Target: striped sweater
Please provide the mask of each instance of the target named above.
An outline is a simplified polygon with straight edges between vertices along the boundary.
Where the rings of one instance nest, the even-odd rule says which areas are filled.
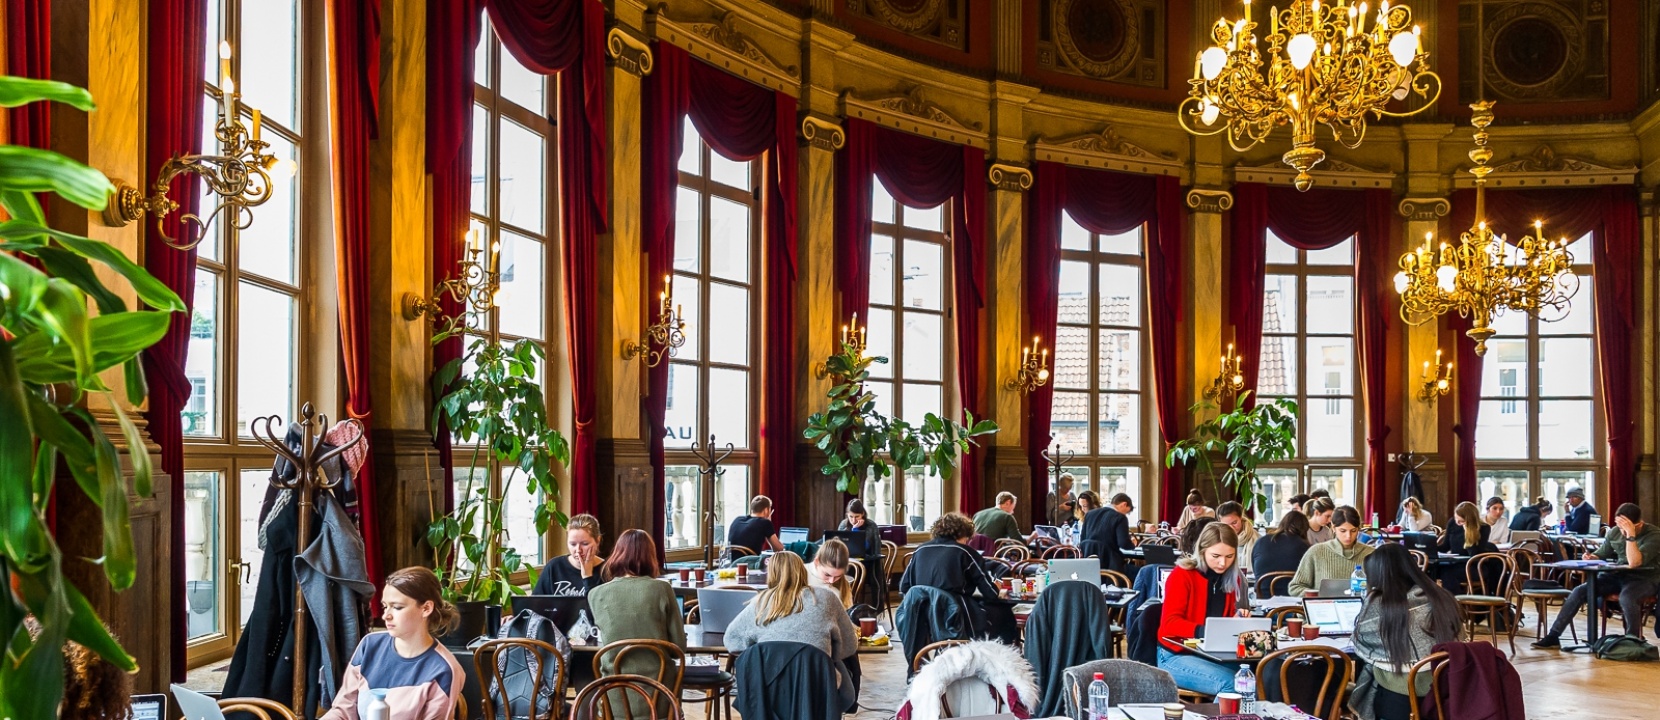
[[[347,668],[332,707],[320,720],[363,720],[373,699],[372,690],[384,690],[390,720],[449,720],[453,717],[455,700],[461,694],[465,676],[459,664],[450,652],[435,640],[428,649],[412,658],[404,658],[397,653],[392,635],[385,632],[370,633],[360,642]]]

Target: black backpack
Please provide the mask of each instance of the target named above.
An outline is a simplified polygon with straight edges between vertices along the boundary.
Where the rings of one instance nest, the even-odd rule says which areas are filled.
[[[488,692],[494,697],[508,697],[508,707],[497,709],[497,718],[516,719],[529,717],[537,675],[541,678],[539,690],[536,694],[535,707],[540,716],[552,711],[556,717],[564,715],[563,698],[557,695],[561,669],[568,667],[572,651],[566,636],[552,621],[530,609],[524,609],[504,623],[500,637],[533,639],[548,643],[559,651],[554,663],[544,665],[538,657],[529,653],[515,650],[498,654],[496,658],[497,669],[503,681],[499,684],[492,679]]]

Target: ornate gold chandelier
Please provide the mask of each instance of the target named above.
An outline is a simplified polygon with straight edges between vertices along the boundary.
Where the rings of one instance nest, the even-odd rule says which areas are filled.
[[[1476,187],[1475,225],[1463,233],[1457,247],[1442,242],[1438,250],[1432,250],[1433,233],[1426,233],[1424,244],[1402,256],[1394,282],[1402,301],[1400,316],[1408,323],[1416,326],[1453,310],[1473,321],[1466,334],[1475,341],[1477,355],[1484,354],[1487,341],[1495,332],[1491,326],[1495,317],[1510,309],[1538,317],[1544,310],[1560,310],[1564,315],[1578,287],[1566,238],[1551,242],[1543,233],[1541,220],[1533,223],[1534,234],[1512,244],[1489,228],[1485,217],[1484,182],[1491,169],[1487,164],[1492,157],[1487,130],[1493,119],[1492,101],[1472,103],[1475,146],[1469,153]]]
[[[1294,0],[1287,9],[1270,8],[1270,31],[1259,42],[1251,12],[1252,0],[1244,0],[1244,17],[1232,24],[1220,18],[1212,30],[1213,46],[1198,54],[1189,97],[1178,107],[1178,119],[1184,129],[1198,136],[1226,132],[1231,145],[1241,152],[1263,141],[1277,126],[1291,125],[1293,147],[1281,157],[1286,164],[1299,171],[1294,183],[1300,191],[1312,186],[1311,169],[1325,158],[1325,152],[1313,146],[1317,124],[1327,125],[1338,142],[1351,149],[1360,145],[1367,128],[1367,115],[1405,117],[1431,107],[1441,91],[1441,79],[1429,69],[1428,54],[1422,51],[1421,27],[1411,25],[1411,8],[1383,0],[1374,14],[1366,2]],[[1396,113],[1386,109],[1390,101],[1406,99],[1409,91],[1427,99],[1419,108]]]

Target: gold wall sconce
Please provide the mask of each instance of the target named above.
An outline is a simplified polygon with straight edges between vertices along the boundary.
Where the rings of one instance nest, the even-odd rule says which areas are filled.
[[[1047,365],[1048,349],[1040,349],[1040,337],[1034,336],[1031,346],[1023,349],[1021,365],[1016,374],[1005,381],[1004,388],[1029,393],[1037,388],[1047,384],[1050,377],[1050,372]]]
[[[1242,372],[1242,357],[1237,354],[1234,343],[1229,343],[1226,353],[1220,358],[1221,366],[1217,376],[1203,393],[1203,398],[1221,403],[1234,398],[1244,390],[1244,380]]]
[[[1418,399],[1427,402],[1433,402],[1437,397],[1448,394],[1453,376],[1453,363],[1448,362],[1443,366],[1441,362],[1442,351],[1437,349],[1436,358],[1433,364],[1429,361],[1424,362],[1421,377],[1421,385],[1417,395]]]
[[[450,331],[471,312],[487,312],[494,308],[501,289],[500,278],[500,242],[491,243],[487,253],[478,231],[472,228],[467,235],[467,256],[459,264],[460,276],[446,280],[438,285],[430,298],[406,292],[403,299],[403,317],[411,321],[424,317],[447,324]],[[446,297],[460,305],[461,311],[455,316],[446,315],[441,308],[441,300]]]
[[[141,219],[147,214],[155,219],[157,230],[166,244],[176,249],[189,250],[202,242],[215,222],[223,215],[238,230],[248,229],[253,219],[251,209],[265,203],[272,197],[271,170],[291,176],[297,170],[294,161],[278,158],[266,152],[269,144],[261,140],[262,115],[258,108],[251,109],[251,131],[243,124],[239,111],[239,94],[230,73],[231,45],[223,40],[219,45],[220,68],[219,107],[214,133],[220,149],[218,154],[177,155],[169,159],[160,170],[148,197],[136,188],[117,180],[114,195],[103,214],[107,226],[122,227]],[[194,213],[184,215],[185,238],[175,238],[165,231],[162,221],[181,206],[168,197],[173,181],[183,174],[196,174],[219,203],[205,218]]]
[[[659,311],[656,322],[647,327],[644,343],[628,340],[623,341],[621,355],[624,360],[631,360],[639,357],[647,367],[657,367],[665,357],[673,357],[686,341],[684,330],[685,324],[680,306],[673,303],[672,276],[665,276],[665,289],[660,295]]]
[[[849,324],[844,324],[841,333],[840,344],[842,352],[850,351],[860,357],[866,357],[868,325],[860,326],[858,322],[858,314],[854,313]],[[816,379],[825,379],[829,374],[827,361],[822,361],[813,366],[813,373]]]

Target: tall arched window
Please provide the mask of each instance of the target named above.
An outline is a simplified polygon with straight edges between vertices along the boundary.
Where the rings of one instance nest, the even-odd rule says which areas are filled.
[[[901,418],[919,427],[928,412],[947,417],[954,400],[952,321],[947,304],[952,292],[949,264],[950,232],[946,225],[950,203],[926,209],[911,208],[895,201],[880,181],[873,183],[869,318],[860,318],[868,327],[868,354],[890,358],[890,364],[873,363],[867,388],[876,395],[876,409],[887,416]],[[881,524],[904,524],[913,532],[921,532],[946,510],[946,490],[942,479],[915,468],[901,477],[868,481],[863,495],[872,519]]]
[[[1074,476],[1073,493],[1093,490],[1106,501],[1119,492],[1129,495],[1137,508],[1141,508],[1143,478],[1149,476],[1147,445],[1151,410],[1145,399],[1148,348],[1144,338],[1147,312],[1143,279],[1143,230],[1112,236],[1090,233],[1067,215],[1063,215],[1053,378],[1055,388],[1050,424],[1059,452],[1077,454],[1063,471]]]
[[[1299,407],[1299,457],[1292,463],[1260,471],[1268,501],[1267,520],[1272,523],[1283,509],[1285,498],[1317,489],[1328,490],[1338,505],[1357,504],[1363,424],[1357,412],[1357,354],[1355,338],[1356,316],[1354,288],[1355,239],[1351,238],[1325,250],[1300,250],[1268,232],[1262,342],[1257,393],[1261,402],[1281,397],[1295,400]]]
[[[1604,416],[1600,409],[1599,368],[1595,338],[1595,296],[1591,262],[1593,237],[1588,233],[1570,245],[1580,286],[1566,313],[1549,313],[1542,319],[1511,311],[1494,320],[1495,336],[1489,340],[1482,364],[1481,395],[1476,437],[1478,500],[1494,496],[1503,497],[1510,512],[1542,495],[1558,509],[1552,520],[1560,520],[1568,488],[1583,488],[1588,502],[1596,504],[1598,471],[1602,466],[1605,445]],[[1612,509],[1601,508],[1606,519]]]
[[[665,428],[665,544],[669,550],[702,546],[703,493],[697,458],[690,451],[692,443],[708,444],[711,434],[720,448],[731,442],[735,451],[723,463],[724,474],[714,479],[715,540],[724,541],[730,521],[747,513],[758,457],[757,394],[754,383],[757,354],[754,328],[758,320],[759,163],[729,160],[708,146],[688,117],[685,123],[676,212],[673,295],[687,322],[686,343],[670,361]]]

